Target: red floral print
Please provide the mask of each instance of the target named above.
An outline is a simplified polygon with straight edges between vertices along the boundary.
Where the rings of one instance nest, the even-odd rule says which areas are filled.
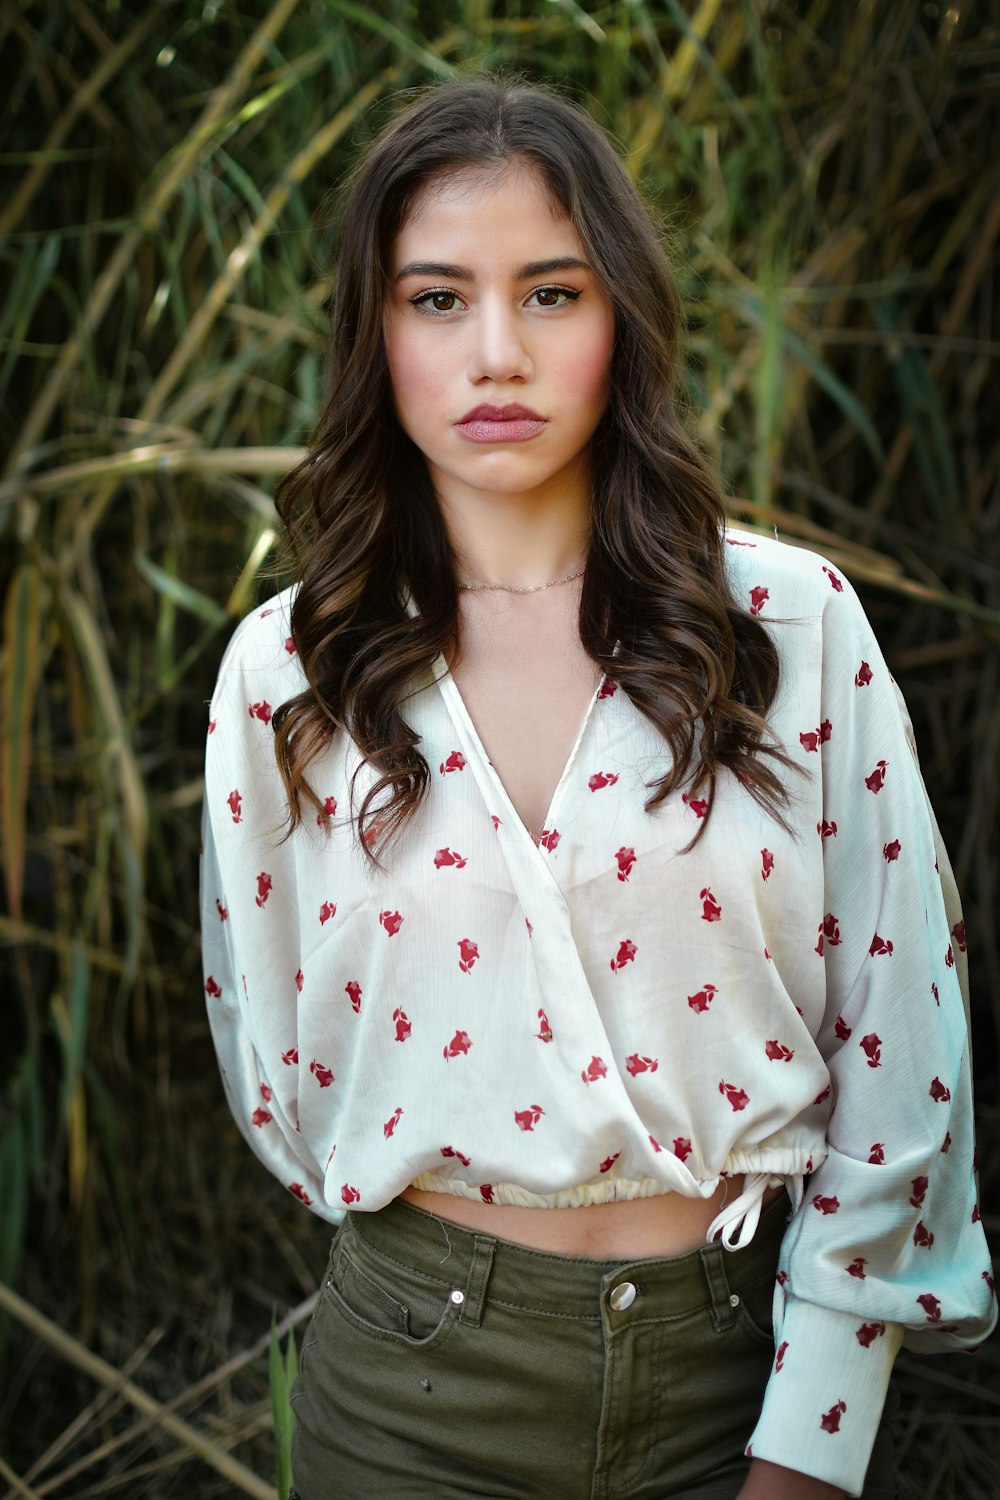
[[[447,847],[436,850],[433,861],[435,868],[440,869],[447,867],[461,869],[465,868],[467,862],[466,858]]]
[[[864,778],[865,784],[870,792],[877,795],[882,789],[885,783],[885,777],[888,765],[887,760],[879,760],[871,773]]]
[[[740,1112],[744,1110],[750,1101],[749,1096],[746,1091],[733,1084],[721,1080],[718,1086],[720,1094],[724,1095],[735,1112]]]
[[[478,944],[470,939],[460,939],[457,945],[459,949],[459,967],[461,971],[467,974],[471,972],[479,956]]]
[[[623,939],[620,944],[616,955],[610,962],[611,971],[616,972],[635,960],[637,953],[637,948],[635,943],[629,939]]]
[[[750,615],[759,616],[762,610],[764,605],[768,600],[770,596],[769,591],[765,586],[758,585],[750,589],[749,593],[750,599]]]
[[[827,1412],[822,1415],[820,1423],[822,1430],[832,1434],[839,1432],[841,1419],[847,1408],[846,1402],[841,1399],[832,1405]]]
[[[467,1032],[463,1030],[457,1030],[451,1040],[443,1049],[443,1055],[446,1061],[454,1057],[468,1054],[472,1044]]]
[[[699,895],[702,901],[702,920],[709,923],[719,921],[723,910],[708,886],[700,890]]]
[[[701,990],[687,997],[687,1004],[694,1011],[698,1013],[704,1013],[708,1011],[711,1002],[717,993],[717,986],[706,982]]]

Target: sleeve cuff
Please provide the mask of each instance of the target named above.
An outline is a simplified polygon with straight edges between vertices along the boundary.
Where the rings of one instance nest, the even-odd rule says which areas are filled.
[[[802,1302],[786,1292],[783,1315],[776,1333],[777,1351],[759,1420],[746,1449],[749,1455],[804,1473],[846,1490],[852,1497],[861,1495],[884,1404],[890,1373],[904,1333],[900,1324],[876,1321]]]

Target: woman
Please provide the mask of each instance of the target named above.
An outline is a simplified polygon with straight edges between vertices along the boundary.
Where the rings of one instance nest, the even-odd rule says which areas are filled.
[[[241,625],[223,663],[211,713],[206,792],[205,949],[210,1016],[232,1110],[249,1143],[295,1195],[339,1228],[296,1390],[295,1484],[303,1500],[348,1496],[873,1497],[895,1492],[878,1422],[897,1347],[970,1347],[994,1319],[988,1256],[976,1214],[965,1019],[958,977],[964,933],[943,898],[935,830],[891,679],[851,588],[827,562],[765,538],[725,531],[718,489],[673,412],[679,305],[656,235],[610,144],[580,110],[526,85],[478,77],[430,90],[374,144],[355,175],[343,225],[333,323],[331,393],[308,459],[278,495],[300,563],[300,583]]]

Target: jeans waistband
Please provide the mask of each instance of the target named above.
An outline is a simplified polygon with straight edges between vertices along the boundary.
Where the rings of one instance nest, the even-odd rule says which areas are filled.
[[[751,1244],[728,1252],[719,1243],[707,1244],[680,1255],[660,1258],[597,1260],[537,1250],[471,1231],[398,1200],[373,1213],[350,1212],[345,1227],[384,1259],[409,1268],[462,1294],[462,1322],[479,1324],[488,1290],[488,1298],[522,1310],[563,1317],[599,1317],[601,1302],[610,1288],[621,1282],[631,1282],[679,1317],[710,1304],[716,1321],[731,1319],[730,1287],[750,1284],[774,1273],[789,1206],[784,1195],[765,1209]]]

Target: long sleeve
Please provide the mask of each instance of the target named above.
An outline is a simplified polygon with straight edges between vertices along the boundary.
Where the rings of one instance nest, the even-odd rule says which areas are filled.
[[[817,1042],[829,1070],[831,1086],[826,1158],[813,1174],[783,1244],[775,1306],[776,1361],[750,1448],[752,1455],[794,1468],[860,1494],[891,1368],[901,1342],[916,1350],[962,1349],[979,1344],[996,1320],[989,1259],[976,1205],[967,1020],[959,979],[965,931],[950,905],[955,890],[915,760],[906,713],[854,592],[829,568],[830,587],[823,622],[824,655],[821,720],[817,730],[823,787],[824,914],[815,948],[826,975],[826,1015]]]
[[[270,646],[257,662],[245,648],[246,630],[239,630],[224,659],[210,709],[203,822],[202,907],[202,946],[208,1016],[229,1106],[240,1131],[261,1161],[298,1199],[322,1217],[335,1223],[344,1214],[325,1202],[323,1179],[298,1127],[298,1047],[294,1030],[296,977],[301,972],[295,860],[290,841],[281,841],[287,806],[274,758],[270,715],[273,706],[299,685],[287,686],[293,666],[275,631],[262,638]],[[276,1060],[269,1070],[263,1059]]]

